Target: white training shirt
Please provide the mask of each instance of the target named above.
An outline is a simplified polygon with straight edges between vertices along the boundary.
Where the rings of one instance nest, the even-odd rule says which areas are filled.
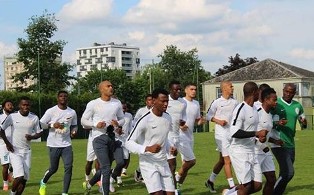
[[[111,97],[109,101],[105,101],[100,98],[96,98],[98,99],[93,100],[88,103],[84,112],[82,116],[81,122],[83,126],[90,127],[92,128],[92,136],[95,138],[101,135],[106,133],[106,131],[107,127],[111,124],[112,120],[117,120],[121,127],[124,123],[124,116],[121,102],[117,99]],[[106,124],[105,128],[96,128],[97,124],[103,120]]]
[[[77,115],[75,111],[69,107],[68,107],[64,110],[59,108],[57,104],[47,110],[43,116],[40,120],[41,123],[44,123],[50,125],[49,132],[47,139],[47,146],[50,147],[66,147],[71,145],[71,126],[77,126]],[[56,128],[50,126],[57,122],[61,123],[65,126],[64,127],[63,129],[54,129]]]
[[[180,131],[180,139],[189,141],[193,141],[194,140],[193,133],[195,122],[195,120],[201,118],[200,111],[200,106],[198,101],[194,100],[190,101],[188,100],[184,97],[185,98],[181,98],[186,102],[186,118],[187,116],[186,124],[188,127],[189,128],[185,131]]]
[[[228,122],[228,124],[224,126],[222,126],[220,125],[215,123],[215,136],[225,136],[226,133],[229,133],[230,123],[231,123],[232,115],[234,108],[237,106],[238,102],[232,98],[227,99],[221,96],[221,97],[213,101],[209,108],[207,112],[207,120],[210,121],[213,117],[220,120],[224,120]]]
[[[139,119],[135,125],[126,141],[125,146],[130,152],[139,154],[140,160],[142,161],[146,161],[163,165],[167,162],[167,157],[166,155],[169,150],[168,134],[171,129],[171,116],[167,113],[163,113],[162,116],[157,116],[151,111],[150,111]],[[155,144],[161,144],[161,150],[157,153],[145,152],[146,146],[151,146]]]
[[[262,107],[262,102],[260,102],[259,100],[254,102],[254,106],[255,106],[257,110]]]
[[[169,94],[169,99],[168,106],[166,112],[169,113],[172,119],[172,128],[168,135],[170,137],[179,137],[180,124],[180,120],[182,120],[186,121],[186,103],[182,98],[178,98],[177,100],[172,99],[170,95]]]
[[[132,127],[134,127],[134,126],[138,120],[139,119],[144,115],[150,111],[152,109],[150,109],[146,106],[144,107],[142,107],[138,109],[133,119],[132,123]]]
[[[273,129],[268,133],[268,137],[270,137],[276,140],[280,140],[280,131],[276,130],[277,129]],[[274,122],[278,122],[279,120],[279,115],[276,114],[272,116],[273,123]],[[279,145],[277,145],[273,143],[269,143],[269,144],[271,148],[282,147]]]
[[[257,129],[257,127],[259,119],[258,113],[255,107],[253,105],[253,107],[249,105],[244,101],[236,107],[233,112],[232,123],[230,129],[230,136],[232,137],[239,129],[250,132],[258,130]],[[232,138],[232,143],[231,141],[230,149],[232,152],[241,153],[254,153],[255,143],[255,137],[252,137],[248,138]]]
[[[30,141],[28,141],[25,137],[26,134],[32,135],[33,134],[42,132],[42,130],[39,123],[39,119],[35,114],[31,113],[30,113],[26,116],[21,115],[19,111],[9,115],[1,125],[1,129],[6,129],[11,126],[13,127],[12,130],[12,142],[11,142],[14,148],[15,152],[22,153],[28,152],[30,149]]]
[[[259,120],[258,124],[257,131],[264,129],[266,129],[268,132],[267,137],[269,137],[269,134],[273,126],[272,116],[271,114],[266,112],[263,107],[260,107],[258,110]],[[267,143],[262,143],[257,140],[259,139],[256,139],[255,152],[257,154],[264,154],[266,153],[262,151],[266,146],[267,148]]]
[[[116,138],[120,140],[122,143],[126,143],[125,142],[128,136],[132,129],[132,125],[133,117],[131,113],[127,112],[125,112],[124,115],[124,121],[125,121],[122,127],[123,134],[120,135],[116,134]]]
[[[9,142],[13,141],[11,140],[12,134],[11,136],[12,132],[12,126],[10,126],[6,129],[5,130],[5,134]],[[3,113],[0,114],[0,124],[6,119],[8,115],[5,113],[5,111],[3,111]],[[6,145],[1,136],[0,138],[0,146],[4,146]]]

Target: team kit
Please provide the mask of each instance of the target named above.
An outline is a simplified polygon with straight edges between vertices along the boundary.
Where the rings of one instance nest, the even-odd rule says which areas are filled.
[[[129,103],[121,101],[114,96],[113,84],[106,79],[99,84],[100,97],[90,101],[87,105],[80,122],[84,130],[89,132],[86,150],[85,178],[82,184],[82,194],[92,194],[91,188],[97,185],[99,193],[106,195],[116,191],[115,186],[123,186],[122,177],[127,175],[127,169],[130,162],[130,153],[139,154],[139,163],[134,174],[134,181],[144,183],[149,194],[158,195],[183,195],[182,190],[189,171],[196,163],[193,132],[196,125],[202,125],[208,122],[214,123],[214,129],[216,146],[219,153],[217,161],[205,181],[205,185],[210,193],[235,194],[252,194],[259,191],[266,195],[280,195],[284,193],[289,182],[294,177],[295,146],[294,141],[297,121],[305,129],[307,124],[302,105],[293,99],[296,92],[296,86],[291,83],[284,84],[282,97],[277,97],[277,92],[266,83],[258,85],[253,82],[248,82],[243,85],[243,101],[239,102],[233,98],[233,86],[231,81],[222,81],[220,85],[221,96],[212,102],[207,111],[206,116],[202,116],[199,102],[196,100],[197,86],[191,82],[182,88],[180,81],[171,81],[167,89],[156,89],[145,97],[145,106],[137,110],[134,116],[128,112]],[[3,101],[0,117],[0,160],[2,167],[3,191],[7,191],[10,195],[19,195],[23,193],[30,175],[32,153],[31,146],[31,140],[40,138],[43,134],[43,130],[49,131],[46,144],[48,149],[50,163],[39,182],[37,194],[42,195],[49,195],[49,179],[58,171],[60,158],[64,166],[62,195],[68,195],[72,177],[73,159],[73,152],[71,140],[78,133],[78,118],[75,110],[68,106],[68,91],[61,90],[57,94],[57,104],[47,110],[41,118],[30,112],[31,99],[26,96],[17,101],[18,108],[14,111],[13,102],[9,100]],[[215,180],[223,168],[226,180],[226,187],[221,193],[215,189]],[[279,163],[279,169],[276,177],[274,159]],[[179,154],[181,158],[180,166],[176,166]]]

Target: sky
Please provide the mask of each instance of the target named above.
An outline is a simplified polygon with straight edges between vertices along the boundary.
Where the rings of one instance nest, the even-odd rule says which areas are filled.
[[[259,61],[270,58],[309,70],[313,69],[312,61],[314,60],[314,27],[313,23],[314,15],[313,9],[314,1],[309,0],[176,0],[46,0],[0,0],[0,56],[11,56],[18,51],[17,38],[27,38],[24,31],[29,23],[29,19],[33,16],[41,16],[45,10],[56,15],[58,30],[53,38],[57,40],[64,40],[68,43],[64,48],[63,61],[75,63],[75,52],[77,48],[92,46],[93,42],[104,43],[114,42],[118,44],[125,43],[130,46],[140,47],[141,63],[143,65],[152,61],[158,62],[158,57],[168,45],[175,45],[182,51],[188,51],[194,48],[198,49],[198,56],[204,69],[214,74],[220,68],[228,64],[228,57],[239,53],[241,58],[256,57]],[[3,68],[3,60],[0,60],[0,67]],[[1,80],[3,80],[3,72],[1,72]]]

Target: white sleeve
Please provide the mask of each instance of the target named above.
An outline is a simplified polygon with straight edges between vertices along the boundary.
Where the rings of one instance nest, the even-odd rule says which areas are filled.
[[[144,134],[146,130],[146,126],[144,121],[142,120],[137,123],[137,124],[132,130],[126,141],[125,146],[130,152],[138,154],[144,154],[145,152],[146,146],[140,144],[139,141],[140,140],[144,140]]]
[[[213,101],[210,106],[207,112],[206,120],[207,119],[208,121],[212,121],[210,120],[214,117],[217,110],[217,101]]]
[[[182,118],[181,119],[186,122],[187,121],[187,114],[186,114],[186,103],[184,102],[184,107],[182,112]],[[184,101],[184,100],[183,100]]]
[[[232,123],[230,129],[230,135],[231,137],[240,129],[244,130],[243,129],[243,124],[244,120],[243,107],[242,110],[240,105],[240,107],[236,107],[238,108],[233,111]]]
[[[125,122],[124,115],[121,102],[120,102],[118,111],[117,116],[119,126],[123,126],[123,125]]]
[[[93,117],[94,112],[93,107],[94,109],[94,105],[93,101],[92,101],[88,103],[84,112],[81,119],[81,125],[85,127],[86,128],[90,128],[94,126],[93,121],[89,119]]]
[[[55,122],[51,121],[51,117],[50,110],[52,109],[50,109],[46,110],[46,111],[40,120],[41,123],[46,124],[50,124]]]
[[[43,131],[43,129],[41,127],[40,122],[38,117],[36,116],[34,120],[34,125],[33,129],[35,133],[39,133]]]
[[[2,123],[1,125],[0,123],[1,130],[3,130],[3,131],[9,127],[9,126],[13,125],[13,121],[11,115],[7,116],[6,118]]]

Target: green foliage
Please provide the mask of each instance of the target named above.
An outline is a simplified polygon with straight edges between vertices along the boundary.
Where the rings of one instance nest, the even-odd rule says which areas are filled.
[[[26,39],[22,38],[18,38],[17,43],[19,47],[19,50],[17,54],[18,61],[23,63],[25,71],[17,74],[13,78],[15,83],[25,83],[27,78],[28,79],[40,81],[26,89],[18,86],[17,91],[38,91],[40,83],[40,92],[46,92],[57,91],[70,85],[70,80],[75,78],[67,74],[73,69],[73,65],[66,63],[61,63],[61,58],[64,46],[65,46],[66,42],[62,40],[52,41],[53,36],[58,29],[56,25],[57,20],[54,14],[50,14],[46,11],[40,16],[34,16],[30,18],[30,22],[25,31],[27,35]]]
[[[236,57],[230,56],[228,62],[231,64],[229,65],[223,65],[223,68],[219,68],[217,72],[216,71],[215,76],[219,76],[233,71],[249,65],[254,63],[258,62],[257,58],[255,57],[249,57],[245,59],[241,59],[239,54],[238,53],[234,56]]]

